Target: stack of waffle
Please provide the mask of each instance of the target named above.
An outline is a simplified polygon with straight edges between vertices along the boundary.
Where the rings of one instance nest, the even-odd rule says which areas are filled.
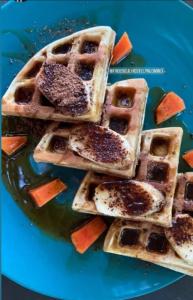
[[[141,138],[141,132],[143,124],[144,114],[148,90],[145,80],[141,79],[132,79],[119,82],[107,88],[107,94],[100,123],[91,123],[75,125],[65,125],[61,123],[53,123],[44,136],[35,150],[34,155],[35,160],[39,162],[48,162],[63,166],[96,171],[103,173],[122,177],[129,178],[134,176],[139,150],[139,142]]]
[[[4,115],[9,115],[54,120],[34,151],[34,159],[38,162],[45,162],[54,164],[64,167],[72,167],[88,171],[76,194],[72,207],[76,211],[92,214],[99,214],[117,218],[112,224],[107,234],[104,245],[104,251],[139,258],[193,276],[193,173],[177,174],[181,141],[183,133],[181,128],[174,127],[149,130],[142,132],[148,89],[145,79],[132,79],[121,81],[107,87],[108,68],[111,58],[115,35],[112,29],[108,27],[95,27],[74,34],[52,43],[41,50],[26,64],[13,81],[3,98],[2,110]]]

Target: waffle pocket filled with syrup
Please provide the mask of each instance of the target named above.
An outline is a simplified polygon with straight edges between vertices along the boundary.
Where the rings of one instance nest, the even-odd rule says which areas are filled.
[[[149,223],[141,222],[133,222],[122,220],[115,220],[111,226],[106,236],[104,244],[104,251],[129,257],[133,257],[153,263],[185,274],[193,276],[193,265],[192,261],[193,243],[192,239],[193,221],[192,217],[185,215],[179,215],[173,222],[172,227],[167,229]],[[187,223],[189,227],[189,233],[186,228]],[[186,238],[182,238],[186,230]],[[181,233],[176,234],[176,230]]]

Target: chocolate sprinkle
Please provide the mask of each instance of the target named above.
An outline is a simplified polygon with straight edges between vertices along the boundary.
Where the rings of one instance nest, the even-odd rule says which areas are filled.
[[[177,217],[177,218],[173,223],[172,228],[168,229],[169,231],[172,235],[177,244],[177,245],[181,245],[184,243],[191,241],[193,241],[193,220],[190,216],[187,216],[183,217]]]
[[[120,181],[118,182],[113,182],[105,183],[101,185],[101,189],[105,188],[104,189],[109,191],[110,198],[112,197],[116,199],[112,201],[111,200],[110,208],[114,208],[119,207],[121,210],[123,215],[127,214],[128,215],[139,215],[143,214],[149,210],[151,206],[151,199],[149,196],[149,194],[140,187],[133,182],[129,181]]]
[[[86,151],[90,152],[95,158],[96,161],[99,161],[105,163],[111,163],[119,161],[124,159],[126,155],[126,151],[123,147],[122,142],[118,136],[115,136],[115,134],[106,128],[97,125],[91,124],[87,124],[77,128],[75,132],[77,136],[76,141],[82,141],[82,137],[86,137]]]
[[[84,84],[80,77],[73,73],[67,68],[64,65],[56,63],[49,63],[45,62],[37,78],[37,85],[42,94],[54,105],[57,111],[65,114],[69,114],[73,116],[80,115],[86,112],[87,110],[88,103],[87,99],[87,95]]]

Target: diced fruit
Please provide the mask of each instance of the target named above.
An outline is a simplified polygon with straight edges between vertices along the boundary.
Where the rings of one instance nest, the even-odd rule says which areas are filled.
[[[127,33],[125,32],[122,36],[118,42],[115,46],[113,50],[113,56],[111,64],[113,65],[118,63],[119,62],[124,58],[131,52],[132,48],[132,44],[129,38]]]
[[[10,156],[27,143],[27,137],[25,136],[3,136],[1,139],[2,146],[2,150],[8,155]]]
[[[101,217],[97,216],[89,222],[81,227],[82,228],[79,228],[71,234],[71,239],[77,251],[82,254],[83,253],[99,238],[106,229],[107,227],[105,223]]]
[[[193,167],[193,150],[191,150],[187,152],[183,155],[183,158],[192,169]]]
[[[178,113],[179,113],[185,109],[185,105],[183,99],[182,99],[177,95],[173,92],[170,92],[166,94],[161,102],[158,106],[155,113],[156,121],[157,124],[159,124],[167,120],[172,117]]]
[[[29,190],[29,193],[36,205],[36,206],[41,207],[44,205],[63,191],[67,189],[67,185],[63,183],[60,179],[56,179],[52,181],[42,185],[36,188]]]

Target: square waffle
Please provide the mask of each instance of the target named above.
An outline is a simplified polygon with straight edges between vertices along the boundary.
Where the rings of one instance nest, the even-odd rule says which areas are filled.
[[[100,26],[80,31],[52,43],[48,45],[34,55],[17,75],[9,87],[2,100],[2,113],[5,115],[10,115],[34,118],[45,119],[60,121],[75,121],[80,120],[96,122],[100,120],[105,94],[108,73],[108,69],[114,43],[115,33],[110,27]],[[42,94],[37,86],[37,80],[38,76],[42,71],[45,65],[45,61],[66,66],[73,74],[77,74],[81,79],[84,85],[88,102],[87,107],[82,110],[78,111],[76,104],[76,112],[69,107],[66,113],[62,113]]]
[[[193,258],[191,252],[193,252],[193,240],[191,241],[193,234],[193,220],[190,216],[184,215],[180,215],[173,223],[173,227],[168,229],[145,222],[133,222],[116,219],[111,226],[106,236],[104,244],[104,251],[125,256],[138,258],[167,268],[193,276]],[[191,224],[191,232],[188,233],[185,240],[183,236],[183,232],[187,223]],[[172,237],[177,242],[175,243],[172,242]]]
[[[134,176],[140,142],[142,125],[143,125],[145,107],[148,90],[145,79],[132,79],[119,82],[113,85],[108,88],[107,96],[100,125],[94,124],[83,124],[75,125],[69,128],[65,128],[65,125],[55,123],[51,126],[34,151],[34,159],[38,162],[46,162],[68,167],[72,167],[80,169],[92,170],[106,174],[128,178]],[[65,149],[57,149],[53,145],[61,142],[63,136],[63,143],[66,145]],[[122,120],[126,123],[127,127],[125,131],[120,130],[122,127]],[[112,118],[116,118],[116,126],[112,127]],[[124,106],[123,108],[119,102],[123,102]],[[56,142],[58,138],[60,141]]]
[[[135,171],[140,148],[141,133],[144,121],[146,104],[148,93],[148,89],[147,82],[143,79],[130,79],[128,80],[120,81],[108,87],[107,90],[106,99],[104,107],[101,121],[101,125],[114,131],[121,135],[124,139],[128,141],[132,150],[132,162],[127,170],[121,172],[121,173],[114,174],[121,177],[132,177],[135,175]]]
[[[89,172],[84,178],[74,199],[72,208],[75,210],[87,213],[97,214],[102,213],[111,216],[140,221],[145,221],[166,227],[171,226],[172,218],[172,210],[173,200],[176,183],[180,147],[182,135],[182,131],[181,128],[162,128],[160,129],[150,130],[142,132],[142,139],[140,156],[140,162],[134,182],[141,183],[147,183],[161,192],[162,197],[161,204],[158,205],[157,210],[145,215],[143,214],[139,215],[128,213],[117,212],[117,203],[120,199],[120,193],[115,201],[111,194],[106,194],[106,203],[103,203],[103,207],[95,206],[96,198],[98,198],[98,205],[99,205],[104,194],[103,193],[105,187],[110,186],[105,182],[115,182],[116,184],[115,190],[119,193],[120,186],[129,181],[124,181],[119,178],[115,178],[99,175],[97,173]],[[160,201],[159,194],[155,196],[156,202]],[[148,192],[151,194],[155,193],[154,189]],[[151,171],[151,174],[148,173],[148,167]],[[106,210],[107,205],[109,206],[110,210]],[[158,175],[156,171],[156,166],[158,169]],[[96,188],[99,189],[96,195]],[[153,165],[153,170],[149,167]],[[101,188],[97,187],[101,184]],[[158,168],[161,164],[161,169]]]
[[[193,216],[193,172],[186,172],[188,173],[180,174],[178,175],[178,179],[176,189],[174,201],[174,208],[175,214],[180,213],[187,213]]]
[[[151,130],[144,131],[141,142],[141,148],[137,173],[136,180],[148,182],[165,195],[165,204],[162,208],[160,212],[156,213],[150,217],[148,217],[148,221],[163,226],[171,226],[171,222],[173,201],[177,179],[177,173],[179,161],[180,150],[183,132],[182,128],[178,127],[172,127],[168,128],[162,128]]]

